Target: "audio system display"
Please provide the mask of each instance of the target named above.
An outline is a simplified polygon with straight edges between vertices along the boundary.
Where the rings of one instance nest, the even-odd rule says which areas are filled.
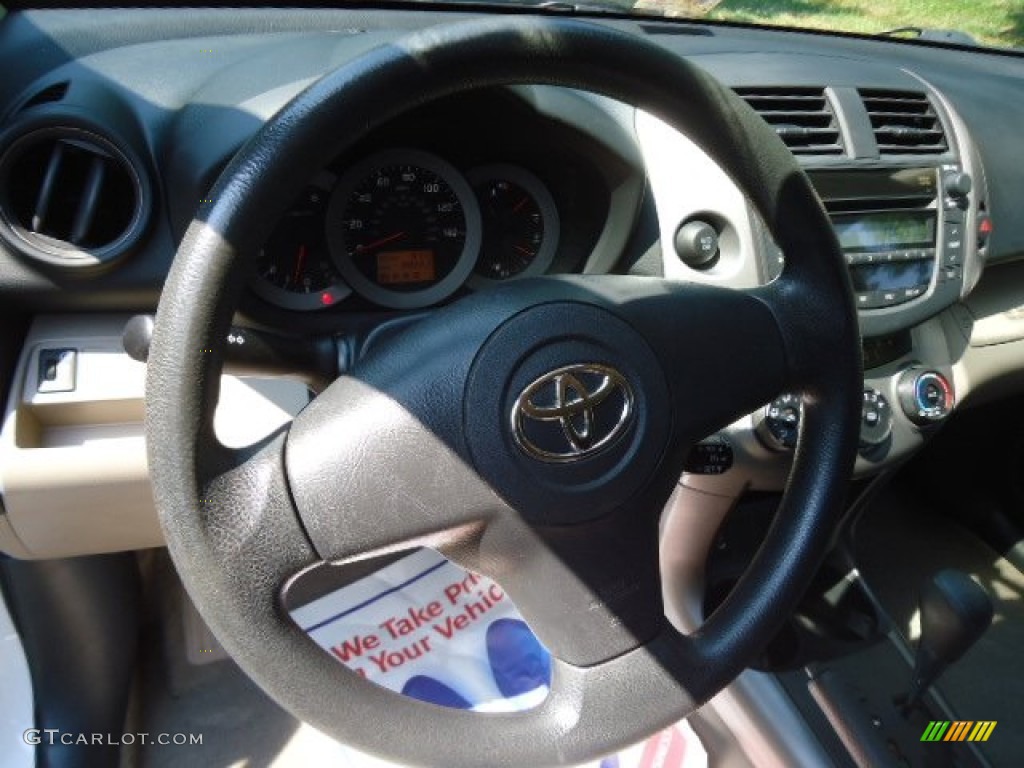
[[[963,212],[951,186],[947,189],[947,175],[962,175],[957,168],[918,167],[914,168],[856,170],[816,170],[809,174],[831,217],[835,233],[847,261],[859,309],[881,309],[903,304],[927,296],[946,301],[958,291],[963,255]]]
[[[933,248],[935,240],[935,213],[931,211],[889,211],[887,212],[833,216],[833,225],[842,248],[846,253],[904,251],[910,249]]]
[[[936,218],[934,211],[915,211],[899,210],[833,216],[833,225],[850,267],[851,277],[861,308],[869,308],[900,303],[922,296],[934,275]]]
[[[909,299],[921,295],[930,281],[933,273],[933,262],[925,260],[873,265],[854,265],[849,268],[855,292],[879,291],[883,292],[902,291]]]

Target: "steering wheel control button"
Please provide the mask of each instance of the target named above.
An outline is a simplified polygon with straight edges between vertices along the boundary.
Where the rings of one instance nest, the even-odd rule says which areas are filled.
[[[717,436],[702,441],[693,446],[684,463],[684,472],[699,475],[718,475],[723,474],[731,468],[734,462],[734,454],[732,446],[725,438]]]
[[[944,420],[952,410],[955,400],[952,386],[946,377],[937,371],[924,369],[917,365],[908,369],[901,374],[897,387],[901,408],[910,420],[918,426],[926,426]]]
[[[860,433],[860,447],[862,453],[868,453],[886,444],[890,439],[893,425],[891,409],[887,399],[878,390],[871,388],[865,388],[863,395],[862,415]]]
[[[792,451],[797,441],[801,411],[801,403],[797,395],[787,393],[778,397],[765,407],[764,415],[756,430],[759,437],[766,446],[777,451]]]
[[[607,447],[627,430],[633,417],[633,392],[627,380],[611,366],[596,364],[578,364],[560,368],[545,374],[528,386],[514,403],[511,415],[512,433],[517,444],[526,454],[541,461],[556,462],[579,461]]]
[[[694,220],[683,224],[676,232],[674,240],[674,247],[679,258],[688,266],[694,269],[703,270],[711,268],[716,262],[720,253],[719,232],[715,227],[704,221]]]

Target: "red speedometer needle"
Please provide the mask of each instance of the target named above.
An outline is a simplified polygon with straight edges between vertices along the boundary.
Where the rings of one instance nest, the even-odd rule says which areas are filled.
[[[357,245],[355,250],[358,252],[374,249],[381,246],[401,238],[405,236],[405,232],[399,232],[386,236],[367,244],[361,244]]]
[[[307,247],[303,244],[298,248],[293,276],[293,286],[298,286],[306,258],[307,252]]]
[[[512,248],[524,255],[533,258],[536,254],[528,249],[517,244],[512,244]]]

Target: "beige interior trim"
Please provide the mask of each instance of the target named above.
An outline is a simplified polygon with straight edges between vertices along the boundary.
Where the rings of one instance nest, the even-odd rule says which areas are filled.
[[[710,711],[728,725],[733,737],[752,764],[766,768],[814,768],[830,764],[828,756],[778,682],[769,674],[747,670],[706,704],[700,712]],[[660,562],[666,615],[676,628],[684,632],[694,632],[703,622],[704,576],[706,563],[721,524],[738,500],[738,495],[720,495],[678,485],[661,516]]]
[[[163,546],[164,542],[154,506],[146,456],[144,426],[145,365],[128,357],[122,350],[121,333],[129,315],[63,315],[37,317],[28,333],[0,431],[0,486],[7,515],[0,517],[0,551],[19,558],[53,558]],[[287,380],[258,380],[224,376],[215,423],[218,435],[229,446],[247,445],[287,423],[309,399],[303,384]],[[74,389],[39,392],[40,351],[48,349],[75,349]]]

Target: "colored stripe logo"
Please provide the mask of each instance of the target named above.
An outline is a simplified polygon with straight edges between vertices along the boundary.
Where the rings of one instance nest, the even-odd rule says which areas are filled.
[[[988,741],[998,721],[931,721],[922,734],[920,741],[936,742],[940,741],[953,742],[983,742]]]

